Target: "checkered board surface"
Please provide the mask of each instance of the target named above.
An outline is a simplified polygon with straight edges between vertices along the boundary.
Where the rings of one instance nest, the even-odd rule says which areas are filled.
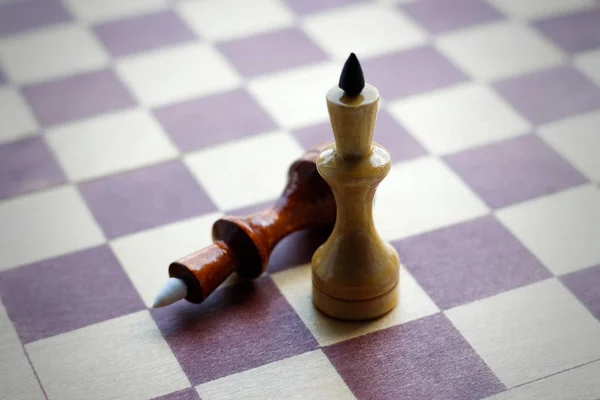
[[[600,6],[593,0],[425,0],[418,1],[218,0],[53,0],[0,1],[0,399],[248,399],[600,399]],[[389,150],[395,163],[377,193],[374,213],[378,230],[399,252],[401,259],[400,303],[393,312],[371,323],[346,323],[325,318],[311,306],[310,256],[323,238],[301,231],[283,240],[273,253],[267,273],[253,283],[228,281],[201,306],[182,302],[160,310],[148,308],[166,278],[168,263],[209,244],[211,224],[223,214],[244,215],[271,203],[283,191],[288,166],[311,145],[332,140],[324,93],[336,83],[344,61],[351,51],[359,56],[367,79],[383,96],[374,138]]]

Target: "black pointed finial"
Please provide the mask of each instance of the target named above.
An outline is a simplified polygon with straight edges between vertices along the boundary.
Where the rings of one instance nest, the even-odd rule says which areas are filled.
[[[339,82],[339,86],[348,96],[356,96],[361,93],[365,85],[365,82],[361,66],[355,54],[352,52],[346,61],[341,74]]]

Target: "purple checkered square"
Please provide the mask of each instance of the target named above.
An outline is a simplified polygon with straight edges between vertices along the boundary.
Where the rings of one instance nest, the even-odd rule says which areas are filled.
[[[568,53],[576,53],[595,49],[600,47],[600,8],[596,8],[575,13],[572,13],[551,18],[538,22],[534,25],[555,43]]]
[[[382,145],[390,152],[393,162],[404,161],[428,154],[420,143],[415,140],[413,136],[408,133],[384,108],[378,112],[375,128],[374,140]]]
[[[501,81],[494,84],[495,89],[514,106],[519,112],[533,123],[538,124],[554,121],[570,116],[594,110],[600,107],[600,88],[596,86],[587,78],[569,66],[562,66]]]
[[[154,114],[163,127],[182,151],[190,151],[250,135],[277,129],[276,125],[268,115],[244,89],[234,91],[201,98],[166,106],[155,110]],[[230,113],[235,109],[235,119]]]
[[[571,291],[590,311],[599,321],[600,319],[600,265],[582,270],[560,277],[561,280]]]
[[[28,30],[47,26],[71,20],[71,15],[58,0],[46,0],[42,1],[32,0],[26,0],[24,1],[17,1],[2,5],[0,5],[0,36],[18,33]]]
[[[186,41],[192,40],[196,37],[192,32],[177,16],[174,12],[167,10],[154,13],[140,15],[132,18],[108,22],[94,27],[95,31],[113,57],[122,56],[132,54]]]
[[[144,309],[144,304],[114,255],[107,246],[101,246],[6,271],[0,275],[0,295],[9,315],[23,343],[31,342]]]
[[[569,163],[538,137],[533,134],[499,142],[483,147],[479,147],[445,157],[446,161],[479,196],[492,208],[499,208],[563,190],[568,188],[586,183],[587,179],[582,175]]]
[[[244,77],[252,77],[286,69],[305,65],[326,60],[327,56],[309,37],[297,28],[291,28],[249,37],[220,44],[218,48]]]
[[[470,27],[475,25],[497,20],[502,19],[504,15],[484,1],[476,0],[455,0],[451,1],[441,0],[421,0],[403,5],[402,8],[406,13],[420,24],[428,31],[435,34]]]
[[[465,400],[484,398],[504,390],[504,386],[475,352],[467,342],[444,315],[437,314],[336,344],[322,349],[357,398],[374,398],[440,400],[458,399]]]
[[[42,189],[65,182],[66,180],[62,170],[56,162],[46,145],[40,137],[33,137],[0,145],[0,199],[24,193],[31,192]]]
[[[297,140],[305,149],[309,149],[314,147],[320,145],[328,143],[333,142],[333,134],[330,123],[326,122],[304,128],[298,129],[292,132],[293,135]]]
[[[532,283],[551,276],[542,264],[509,232],[491,215],[394,242],[403,263],[423,288],[441,309],[447,309]]]
[[[189,388],[184,390],[183,390],[172,393],[152,399],[155,400],[200,400],[198,393],[194,388]]]
[[[202,383],[316,349],[318,345],[314,338],[278,290],[270,278],[266,276],[254,281],[240,283],[214,292],[204,303],[197,305],[181,302],[163,309],[157,309],[152,311],[157,324],[193,385]]]
[[[390,152],[393,162],[403,161],[422,156],[427,154],[427,151],[383,108],[378,113],[373,140],[385,147]],[[306,150],[320,144],[333,142],[333,135],[329,122],[300,129],[292,132],[293,135]]]
[[[382,97],[386,99],[396,99],[418,94],[452,85],[467,80],[466,75],[436,50],[432,47],[426,46],[369,59],[361,63],[365,74],[368,78],[370,83],[377,87]]]
[[[326,10],[330,9],[337,8],[361,2],[364,2],[364,0],[284,0],[285,3],[297,13],[302,15]]]
[[[210,212],[216,209],[214,205],[182,162],[178,160],[156,165],[80,184],[80,190],[92,212],[107,237],[112,238]]]
[[[45,126],[49,126],[90,117],[134,106],[136,104],[131,95],[116,76],[112,70],[100,70],[92,72],[34,85],[23,88],[23,92],[39,121]]]

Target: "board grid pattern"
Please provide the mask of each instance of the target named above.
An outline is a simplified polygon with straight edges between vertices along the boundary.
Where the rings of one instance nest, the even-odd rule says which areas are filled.
[[[2,0],[0,12],[0,399],[243,399],[247,398],[470,399],[600,399],[600,5],[594,0],[419,0],[415,1],[273,0],[105,0]],[[374,138],[391,152],[394,164],[376,196],[375,217],[378,230],[399,252],[402,262],[399,307],[383,318],[368,324],[335,322],[316,313],[310,301],[310,254],[322,239],[317,232],[298,232],[278,244],[266,274],[251,284],[230,279],[200,307],[184,302],[160,310],[148,309],[165,278],[168,262],[210,244],[210,225],[222,214],[244,215],[272,202],[283,191],[288,165],[308,147],[332,139],[324,99],[350,51],[359,55],[367,79],[383,96]]]

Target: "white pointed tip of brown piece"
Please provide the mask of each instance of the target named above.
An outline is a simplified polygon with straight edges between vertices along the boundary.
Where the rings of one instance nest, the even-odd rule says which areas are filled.
[[[187,287],[184,281],[180,279],[176,278],[169,278],[162,288],[161,288],[154,301],[152,308],[159,308],[164,307],[171,304],[183,299],[187,296]]]

